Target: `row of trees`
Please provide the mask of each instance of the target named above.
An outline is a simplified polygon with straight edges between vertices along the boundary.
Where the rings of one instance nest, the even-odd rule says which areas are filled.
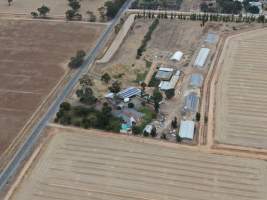
[[[230,15],[214,14],[209,13],[203,14],[193,14],[195,13],[190,14],[174,13],[167,14],[167,12],[163,13],[156,14],[153,12],[145,12],[145,10],[142,14],[138,13],[135,18],[142,18],[155,19],[153,18],[160,19],[177,19],[186,20],[201,21],[204,23],[208,21],[221,22],[234,22],[238,23],[242,22],[251,23],[251,22],[266,23],[267,21],[265,15],[256,16],[252,15],[243,15],[241,14],[237,16],[235,15]]]
[[[155,19],[149,28],[149,29],[145,36],[144,35],[144,40],[143,38],[142,43],[140,47],[138,48],[137,53],[137,54],[136,58],[139,59],[142,55],[143,53],[146,49],[147,44],[151,39],[152,34],[153,32],[157,27],[159,23],[159,20],[157,19]]]

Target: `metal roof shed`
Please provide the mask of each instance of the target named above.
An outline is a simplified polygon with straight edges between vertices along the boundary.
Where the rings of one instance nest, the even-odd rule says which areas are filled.
[[[184,108],[187,111],[192,112],[196,112],[197,110],[199,99],[200,98],[196,95],[198,94],[192,93],[190,94],[186,97]]]
[[[178,80],[179,82],[180,76],[180,71],[177,71],[173,77],[172,77],[170,81],[161,81],[160,86],[159,84],[160,89],[164,91],[164,90],[168,90],[173,89],[176,87]]]
[[[203,76],[200,74],[192,74],[191,78],[190,79],[190,86],[198,88],[202,87],[203,83]]]
[[[201,48],[201,49],[195,61],[194,66],[199,68],[203,68],[205,64],[209,54],[210,50],[211,49],[205,48]]]
[[[184,139],[194,140],[193,139],[194,135],[195,123],[192,121],[181,121],[180,126],[179,132],[179,136]]]
[[[180,51],[176,51],[170,59],[174,61],[180,61],[182,59],[183,55],[184,54]]]
[[[160,68],[156,75],[156,79],[163,80],[167,81],[170,80],[173,74],[173,69],[169,68]]]

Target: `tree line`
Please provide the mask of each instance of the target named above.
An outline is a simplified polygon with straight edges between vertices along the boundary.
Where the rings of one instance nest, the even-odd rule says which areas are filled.
[[[199,14],[193,13],[189,14],[179,13],[166,13],[168,12],[160,13],[156,14],[156,13],[148,11],[144,11],[141,13],[137,13],[136,18],[155,19],[179,19],[183,20],[202,21],[202,23],[204,23],[208,21],[221,22],[234,22],[239,23],[243,22],[250,23],[252,22],[265,23],[267,22],[265,15],[261,15],[257,16],[253,15],[243,15],[241,14],[237,15],[231,14],[233,15],[224,15],[216,13],[197,13]]]

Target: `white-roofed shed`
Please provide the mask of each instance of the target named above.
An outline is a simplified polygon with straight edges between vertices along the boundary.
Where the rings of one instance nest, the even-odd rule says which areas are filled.
[[[176,51],[172,56],[170,59],[174,61],[180,61],[182,59],[183,55],[184,54],[180,51]]]
[[[203,68],[205,64],[209,54],[210,50],[211,49],[205,48],[201,48],[201,50],[200,50],[198,55],[195,61],[194,66],[199,68]]]
[[[179,132],[179,136],[183,139],[186,139],[193,140],[194,136],[195,124],[193,121],[181,121],[180,126]]]
[[[180,72],[179,70],[175,73],[174,77],[173,75],[170,81],[161,81],[160,85],[159,86],[160,89],[164,91],[168,90],[175,89],[176,85],[180,78]]]

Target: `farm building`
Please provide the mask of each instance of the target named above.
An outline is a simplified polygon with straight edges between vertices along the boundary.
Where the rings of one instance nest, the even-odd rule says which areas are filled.
[[[203,68],[205,64],[209,54],[210,50],[211,49],[205,48],[201,48],[201,49],[195,61],[194,66],[194,67]]]
[[[192,121],[181,121],[180,126],[179,132],[179,136],[183,139],[186,139],[193,140],[194,136],[195,123]]]
[[[180,78],[180,72],[179,70],[175,73],[174,77],[173,75],[170,81],[161,81],[160,85],[159,86],[160,90],[164,91],[166,90],[175,89],[176,85]]]
[[[184,107],[185,111],[192,112],[197,112],[198,105],[199,99],[199,98],[196,93],[193,93],[193,92],[189,94],[186,98]]]
[[[170,68],[166,68],[163,67],[159,68],[159,69],[156,75],[156,79],[165,81],[169,81],[171,78],[173,74],[174,69]]]
[[[210,44],[213,44],[217,42],[218,40],[218,35],[214,33],[208,33],[206,38],[205,41],[206,42]]]
[[[121,91],[117,94],[121,99],[125,99],[134,97],[135,96],[141,95],[141,90],[138,88],[132,87],[130,87],[126,89]]]
[[[202,87],[203,83],[203,76],[200,74],[192,74],[191,78],[190,79],[190,86],[193,87],[198,88]]]
[[[176,51],[170,59],[173,61],[180,61],[182,59],[183,55],[184,54],[180,51],[177,51],[177,53]]]

